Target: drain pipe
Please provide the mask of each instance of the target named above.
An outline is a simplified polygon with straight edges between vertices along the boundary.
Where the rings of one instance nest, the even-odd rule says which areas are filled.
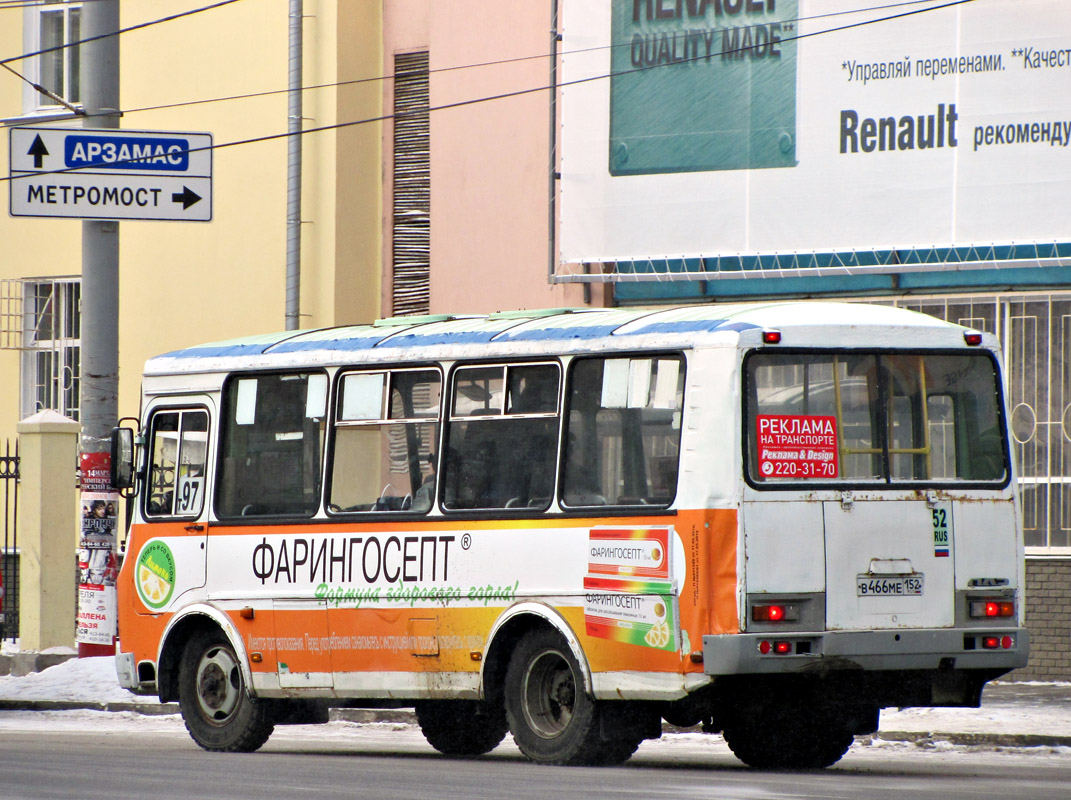
[[[302,100],[303,64],[303,0],[289,0],[288,95],[287,184],[286,237],[286,277],[285,322],[286,330],[297,330],[300,326],[301,231],[302,158],[302,141],[301,137],[303,113]]]

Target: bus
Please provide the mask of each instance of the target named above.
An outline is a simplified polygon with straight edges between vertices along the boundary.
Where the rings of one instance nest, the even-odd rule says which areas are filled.
[[[876,732],[882,707],[979,706],[984,684],[1027,662],[1028,636],[1023,624],[1023,538],[997,340],[992,335],[893,307],[847,303],[774,302],[647,309],[558,309],[469,316],[411,316],[322,330],[295,331],[195,346],[151,358],[145,365],[140,422],[113,433],[113,483],[127,492],[131,518],[119,581],[117,670],[123,687],[178,703],[192,739],[207,750],[254,751],[282,724],[326,722],[330,707],[411,707],[428,742],[444,754],[473,756],[492,751],[509,732],[526,758],[548,764],[620,764],[667,723],[721,734],[737,757],[754,768],[821,768],[839,761],[857,736]]]

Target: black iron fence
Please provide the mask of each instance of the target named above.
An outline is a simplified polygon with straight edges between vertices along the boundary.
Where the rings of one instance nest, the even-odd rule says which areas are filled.
[[[2,529],[2,548],[0,552],[0,572],[3,582],[2,604],[4,616],[0,629],[0,638],[17,638],[19,634],[19,609],[18,605],[20,572],[17,532],[19,468],[18,441],[12,453],[11,441],[7,441],[0,459],[0,525]]]

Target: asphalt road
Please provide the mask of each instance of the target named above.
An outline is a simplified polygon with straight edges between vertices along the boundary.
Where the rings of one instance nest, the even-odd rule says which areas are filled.
[[[488,757],[471,760],[449,759],[434,753],[411,725],[333,723],[326,726],[280,728],[260,753],[240,755],[206,753],[197,748],[177,721],[133,722],[127,727],[112,714],[73,723],[59,715],[30,724],[0,729],[0,798],[7,800],[157,798],[260,800],[359,798],[423,800],[525,798],[656,798],[730,800],[764,798],[819,798],[943,800],[1014,797],[1020,800],[1067,798],[1071,779],[1071,753],[1061,750],[980,751],[948,746],[887,745],[855,747],[837,766],[829,770],[799,773],[757,772],[741,766],[718,737],[694,734],[665,736],[658,742],[646,743],[626,765],[613,768],[551,768],[526,763],[509,740]]]

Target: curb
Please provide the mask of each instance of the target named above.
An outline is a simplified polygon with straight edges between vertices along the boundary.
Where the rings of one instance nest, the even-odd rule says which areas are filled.
[[[914,744],[920,747],[934,747],[939,741],[955,745],[996,748],[1057,747],[1071,747],[1071,736],[1037,734],[900,731],[880,731],[857,740],[868,743],[882,741]],[[0,711],[63,711],[82,710],[132,713],[147,716],[158,716],[180,714],[178,703],[64,701],[42,700],[0,700]],[[408,709],[382,709],[330,708],[329,720],[357,723],[389,723],[411,725],[417,725],[415,713]],[[683,733],[700,732],[701,728],[682,728],[665,724],[662,733]]]
[[[863,739],[873,741],[900,742],[913,743],[921,747],[933,746],[937,742],[946,742],[954,745],[998,747],[1071,747],[1071,736],[1036,734],[937,732],[901,731],[880,731]]]
[[[84,710],[110,712],[127,712],[150,716],[178,714],[180,710],[177,703],[96,702],[92,701],[16,700],[8,700],[0,699],[0,711],[61,711]]]
[[[50,667],[59,665],[77,656],[73,653],[44,653],[33,651],[26,651],[13,654],[0,655],[0,676],[23,677],[32,673],[40,672]]]

